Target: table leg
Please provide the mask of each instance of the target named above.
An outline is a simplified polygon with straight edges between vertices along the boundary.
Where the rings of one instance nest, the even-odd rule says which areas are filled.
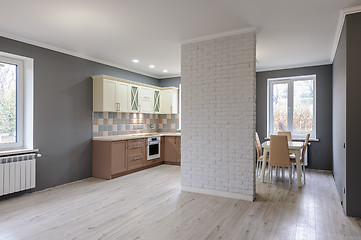
[[[263,154],[262,170],[261,175],[261,182],[264,182],[265,171],[267,159],[268,151],[269,150],[265,148]]]
[[[301,169],[300,156],[300,152],[301,151],[297,150],[293,153],[295,153],[296,162],[297,174],[298,183],[298,187],[302,187],[301,178]]]

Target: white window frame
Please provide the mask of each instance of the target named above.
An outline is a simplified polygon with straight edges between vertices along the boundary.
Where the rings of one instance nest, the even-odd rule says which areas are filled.
[[[291,133],[294,139],[301,138],[305,138],[305,135],[294,135],[293,132],[293,92],[294,81],[305,80],[313,80],[313,130],[310,137],[316,139],[316,128],[317,130],[316,121],[316,75],[305,75],[303,76],[296,76],[280,78],[271,78],[267,80],[267,136],[269,137],[273,134],[278,134],[272,132],[273,128],[273,111],[272,96],[273,84],[288,83],[288,116],[287,123],[288,129]]]
[[[4,52],[0,52],[0,61],[15,64],[18,66],[17,69],[17,143],[12,143],[0,144],[0,152],[6,152],[8,153],[14,150],[33,150],[33,133],[34,99],[34,59],[9,53]]]
[[[24,146],[24,63],[23,61],[18,59],[0,56],[0,62],[17,65],[16,72],[17,70],[16,75],[17,79],[16,80],[16,86],[17,90],[16,95],[16,131],[16,143],[1,143],[0,146],[0,150],[5,150],[17,148]]]

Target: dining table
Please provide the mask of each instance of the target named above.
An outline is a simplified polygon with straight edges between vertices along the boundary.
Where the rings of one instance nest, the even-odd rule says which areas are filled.
[[[301,178],[301,166],[300,159],[301,153],[300,153],[302,149],[304,144],[303,142],[295,141],[289,141],[288,144],[289,153],[295,155],[296,164],[298,183],[298,187],[302,187]],[[263,152],[263,156],[268,156],[268,154],[270,151],[270,141],[265,141],[267,142],[262,143]],[[264,178],[266,165],[267,157],[263,157],[262,168],[261,178],[261,182],[264,182]]]

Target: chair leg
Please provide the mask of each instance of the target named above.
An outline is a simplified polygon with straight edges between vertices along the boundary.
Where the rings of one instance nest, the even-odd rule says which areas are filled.
[[[278,177],[278,172],[277,171],[278,167],[276,165],[275,168],[275,177]]]
[[[284,178],[284,167],[282,167],[282,181]]]
[[[269,182],[272,183],[272,167],[270,164],[268,168],[269,176]]]
[[[255,171],[257,178],[258,176],[258,171],[259,163],[257,159],[256,161],[256,171]]]
[[[292,178],[292,164],[289,168],[289,187],[291,187],[291,186],[292,180],[291,182]]]
[[[304,181],[304,185],[306,182],[306,178],[305,169],[305,165],[303,164],[302,163],[303,167],[303,171]]]
[[[263,161],[259,161],[259,175],[261,175],[262,169],[262,167]]]

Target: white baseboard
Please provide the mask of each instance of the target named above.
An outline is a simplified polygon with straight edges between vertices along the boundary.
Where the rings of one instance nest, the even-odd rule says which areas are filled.
[[[239,193],[226,192],[217,190],[207,189],[191,187],[186,186],[182,186],[182,191],[187,192],[191,192],[195,193],[206,194],[210,195],[219,196],[223,197],[236,199],[248,201],[254,201],[255,197],[252,195],[239,194]]]

